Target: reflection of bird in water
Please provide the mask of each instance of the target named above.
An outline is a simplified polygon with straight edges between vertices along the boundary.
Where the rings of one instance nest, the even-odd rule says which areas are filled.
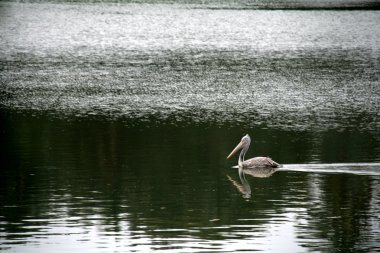
[[[278,168],[268,167],[252,167],[250,168],[243,168],[243,174],[252,175],[250,176],[261,178],[265,178],[269,177],[278,170]]]
[[[232,184],[243,194],[243,198],[250,198],[251,194],[251,189],[249,184],[245,178],[244,174],[243,173],[239,173],[239,176],[241,183],[238,182],[232,178],[228,175],[227,176],[227,177]]]
[[[251,140],[248,134],[242,138],[240,142],[228,156],[227,159],[234,155],[237,151],[241,149],[238,162],[239,167],[246,168],[255,168],[259,167],[272,168],[276,168],[281,167],[281,165],[273,161],[271,158],[267,157],[256,157],[246,160],[244,160],[245,153],[246,153],[249,147]]]
[[[228,175],[227,176],[227,177],[231,183],[232,182],[235,187],[243,194],[243,198],[250,198],[251,196],[251,189],[249,184],[245,177],[245,174],[250,175],[254,177],[263,178],[269,177],[278,170],[276,169],[278,168],[267,167],[263,167],[245,168],[239,167],[239,173],[240,183],[233,179]]]

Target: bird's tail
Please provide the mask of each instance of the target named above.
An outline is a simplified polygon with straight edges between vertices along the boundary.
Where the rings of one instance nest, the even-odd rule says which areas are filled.
[[[282,168],[283,166],[284,165],[274,162],[273,161],[274,165],[274,168]]]

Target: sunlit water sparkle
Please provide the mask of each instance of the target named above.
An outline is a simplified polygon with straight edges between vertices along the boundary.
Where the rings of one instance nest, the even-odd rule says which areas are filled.
[[[4,252],[65,252],[72,251],[95,252],[235,252],[242,251],[287,252],[380,252],[380,187],[380,103],[380,15],[375,1],[346,2],[342,9],[342,1],[242,2],[217,2],[188,4],[162,0],[168,4],[127,3],[39,2],[0,2],[0,113],[1,117],[0,224],[0,250]],[[270,156],[285,166],[264,178],[253,177],[254,173],[245,175],[250,192],[245,195],[236,169],[231,168],[236,161],[226,161],[225,157],[245,133],[252,135],[252,146],[249,154]],[[348,11],[352,6],[361,10]]]

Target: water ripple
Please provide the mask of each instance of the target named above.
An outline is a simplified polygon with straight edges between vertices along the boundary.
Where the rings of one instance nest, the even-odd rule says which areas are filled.
[[[378,131],[380,124],[378,117],[380,95],[379,48],[380,35],[377,28],[380,22],[378,12],[299,12],[241,11],[236,16],[236,10],[212,11],[212,16],[206,14],[212,10],[202,10],[183,8],[177,5],[135,5],[105,6],[96,4],[83,6],[61,4],[53,5],[36,5],[9,3],[3,5],[9,11],[0,26],[4,42],[0,48],[2,72],[0,78],[2,84],[0,106],[8,109],[41,111],[59,115],[95,116],[99,115],[115,118],[185,122],[190,119],[194,122],[210,121],[222,124],[226,123],[296,129],[338,129],[350,127]],[[68,20],[76,24],[67,30]]]
[[[333,163],[329,164],[286,164],[281,168],[276,171],[290,171],[299,172],[320,173],[333,173],[338,174],[345,173],[357,175],[365,175],[380,176],[380,163]]]

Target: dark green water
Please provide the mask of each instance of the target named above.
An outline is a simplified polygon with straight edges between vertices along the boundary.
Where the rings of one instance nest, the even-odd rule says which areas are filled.
[[[298,9],[301,2],[264,4],[239,1],[232,6],[226,3],[192,4],[177,2],[168,4],[55,2],[23,3],[1,2],[0,37],[0,114],[1,118],[0,133],[1,163],[0,176],[0,249],[4,252],[213,252],[261,251],[266,252],[380,252],[380,119],[380,12],[371,10],[377,4],[371,1],[342,5],[339,1]],[[285,167],[262,179],[263,172],[245,171],[245,177],[240,179],[236,167],[237,157],[227,161],[226,157],[247,132],[253,140],[247,157],[268,155]]]
[[[6,126],[2,128],[3,165],[1,172],[1,237],[3,250],[13,252],[52,251],[56,252],[78,249],[88,252],[117,251],[220,251],[259,250],[274,252],[281,250],[289,252],[343,250],[365,252],[379,250],[377,239],[379,235],[379,203],[380,163],[357,164],[348,163],[378,159],[379,144],[371,135],[355,132],[324,132],[316,135],[309,131],[298,132],[270,129],[250,129],[254,154],[270,154],[275,160],[285,164],[291,171],[279,171],[267,178],[256,178],[246,175],[251,193],[248,197],[239,191],[240,181],[236,169],[231,168],[237,161],[226,161],[225,157],[241,137],[242,131],[235,127],[222,127],[207,123],[177,126],[161,124],[82,118],[59,118],[9,113],[5,117]],[[332,162],[346,163],[334,165],[323,164]]]

